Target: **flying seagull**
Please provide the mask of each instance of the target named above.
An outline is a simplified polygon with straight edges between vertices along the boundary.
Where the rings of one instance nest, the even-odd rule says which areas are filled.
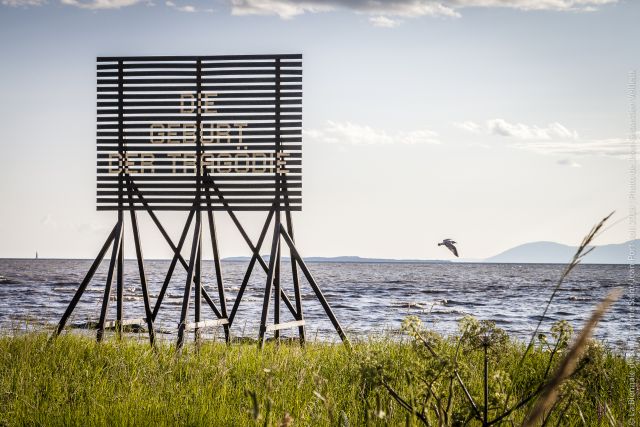
[[[451,239],[445,239],[440,243],[438,243],[438,247],[443,245],[447,247],[456,257],[458,257],[458,253],[457,249],[454,245],[457,243]]]

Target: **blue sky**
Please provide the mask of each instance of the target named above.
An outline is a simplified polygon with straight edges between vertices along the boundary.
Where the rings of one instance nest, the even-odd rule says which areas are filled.
[[[640,4],[629,1],[514,0],[394,1],[345,0],[341,1],[240,0],[154,3],[134,0],[78,1],[0,0],[0,125],[0,197],[0,257],[30,257],[37,249],[45,257],[93,257],[115,221],[114,214],[95,211],[95,58],[102,55],[304,53],[304,208],[293,217],[303,255],[356,255],[382,257],[449,258],[435,243],[448,236],[459,241],[462,257],[483,258],[526,241],[551,240],[575,245],[594,222],[614,209],[619,219],[627,215],[629,191],[629,126],[628,74],[640,63],[638,52]],[[225,256],[248,254],[231,222],[220,213],[222,252]],[[150,222],[141,214],[146,256],[165,257],[171,254]],[[600,243],[623,242],[630,236],[624,220],[601,237]],[[259,231],[262,214],[246,214],[241,217],[254,236]],[[185,215],[165,213],[162,218],[176,235]]]

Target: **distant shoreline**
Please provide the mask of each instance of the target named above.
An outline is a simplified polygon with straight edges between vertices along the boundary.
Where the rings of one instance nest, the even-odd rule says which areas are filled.
[[[415,260],[364,258],[356,260],[342,260],[330,258],[315,257],[303,258],[306,263],[323,264],[406,264],[414,265],[423,264],[474,264],[497,265],[565,265],[570,261],[562,262],[523,262],[519,261],[509,262],[505,262],[482,260]],[[19,260],[46,261],[50,260],[65,261],[92,261],[95,259],[89,258],[61,258],[41,257],[37,258],[13,257],[0,257],[0,260]],[[252,258],[251,257],[229,257],[220,259],[222,262],[241,263],[248,263]],[[609,263],[584,261],[580,264],[593,266],[598,265],[606,266],[611,265],[616,265],[620,266],[629,265],[629,263]],[[144,261],[163,261],[170,262],[171,258],[149,258]],[[283,257],[282,262],[290,262],[290,258]],[[136,261],[136,258],[125,258],[125,261]],[[263,255],[264,261],[269,259],[269,255]],[[213,259],[207,258],[202,261],[213,261]],[[108,262],[108,260],[103,260],[103,262]]]
[[[569,263],[577,249],[576,247],[548,241],[540,241],[527,243],[517,246],[490,257],[482,259],[476,258],[436,259],[417,259],[375,258],[347,255],[328,257],[317,256],[303,257],[306,263],[376,264],[565,264]],[[629,248],[640,247],[640,239],[616,244],[598,245],[594,247],[594,251],[590,253],[583,259],[582,264],[597,265],[629,265]],[[225,262],[249,262],[252,256],[232,256],[221,259]],[[51,258],[39,256],[39,260],[91,260],[94,258]],[[37,258],[12,257],[0,258],[0,259],[27,260]],[[171,258],[161,259],[148,257],[147,261],[170,261]],[[262,254],[263,259],[268,260],[270,254]],[[289,257],[282,257],[283,261],[289,262]]]

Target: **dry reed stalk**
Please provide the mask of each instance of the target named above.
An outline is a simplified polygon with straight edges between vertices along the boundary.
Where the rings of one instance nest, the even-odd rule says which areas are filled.
[[[547,384],[539,397],[535,406],[523,424],[523,427],[532,427],[541,420],[545,412],[551,408],[557,400],[559,387],[574,371],[578,361],[583,354],[587,346],[590,337],[597,324],[608,309],[620,296],[622,292],[620,288],[612,290],[593,312],[590,318],[581,331],[579,336],[561,363],[553,377]]]

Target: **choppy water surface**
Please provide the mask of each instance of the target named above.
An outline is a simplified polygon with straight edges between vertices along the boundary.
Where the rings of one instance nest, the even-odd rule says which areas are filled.
[[[456,330],[458,320],[466,314],[492,320],[512,334],[523,337],[532,331],[563,268],[559,265],[473,264],[385,264],[313,263],[309,267],[343,326],[351,336],[374,335],[397,328],[407,315],[417,315],[439,332],[450,333]],[[23,260],[0,259],[0,329],[24,328],[57,323],[91,263],[89,260]],[[630,285],[629,267],[624,265],[584,265],[578,267],[563,285],[548,313],[549,323],[564,318],[578,328],[601,298],[614,287],[621,286],[625,291],[623,296],[605,317],[596,333],[598,337],[616,345],[637,340],[640,335],[640,323],[633,309],[633,289]],[[266,275],[257,268],[252,276],[232,329],[234,336],[257,336]],[[177,330],[186,274],[178,265],[155,325],[167,335]],[[107,263],[103,262],[76,309],[70,324],[80,325],[98,318],[106,277]],[[308,284],[303,280],[303,305],[309,339],[333,340],[337,337]],[[125,318],[141,318],[144,312],[136,261],[125,261]],[[226,287],[228,308],[232,305],[246,269],[246,264],[241,262],[225,262],[222,269]],[[145,265],[153,304],[165,277],[170,261],[146,261]],[[216,302],[215,274],[212,261],[203,261],[204,284]],[[289,263],[283,263],[283,285],[293,300]],[[207,305],[203,302],[203,318],[214,318]],[[282,321],[292,320],[288,315],[286,306],[282,304]],[[284,335],[293,335],[297,330],[284,331]],[[116,308],[112,302],[110,317]],[[640,297],[635,295],[636,308]]]

